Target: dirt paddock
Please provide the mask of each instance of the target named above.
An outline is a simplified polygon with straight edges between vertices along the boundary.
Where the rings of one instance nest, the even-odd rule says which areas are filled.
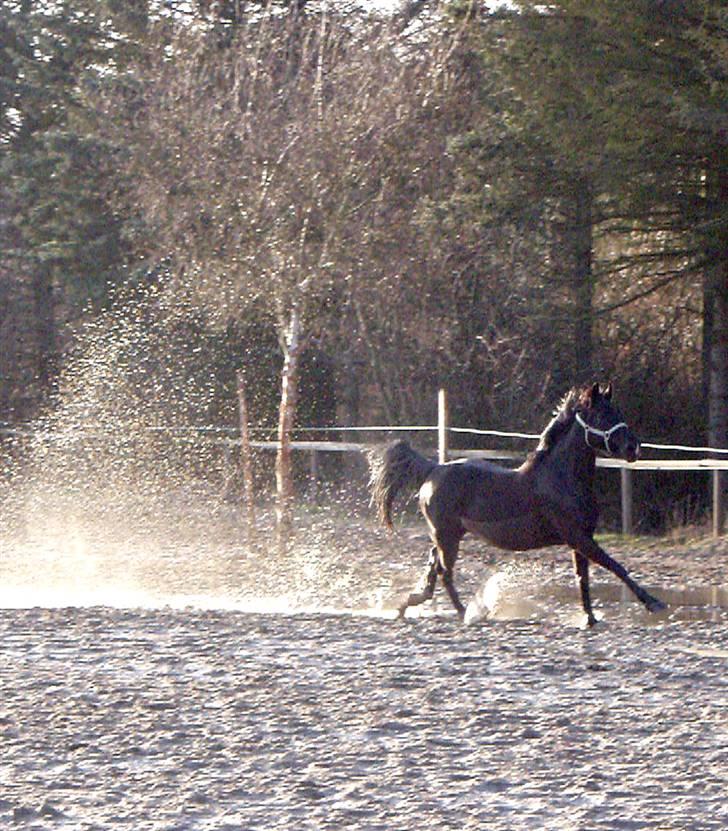
[[[676,610],[653,620],[634,605],[607,598],[598,603],[605,619],[590,632],[576,626],[576,595],[565,567],[555,572],[568,591],[568,600],[542,602],[510,617],[463,626],[442,606],[406,623],[392,620],[384,610],[293,613],[215,609],[160,603],[99,605],[107,595],[87,594],[88,603],[47,609],[22,601],[0,611],[0,828],[159,830],[309,829],[546,829],[595,831],[599,829],[725,829],[728,819],[728,612],[716,607],[707,614]],[[52,569],[21,572],[4,561],[5,602],[21,584],[39,591]],[[403,587],[416,573],[416,561],[396,578]],[[212,592],[214,580],[201,570],[197,582]],[[643,558],[645,573],[656,573],[649,551]],[[191,563],[182,567],[175,561],[189,584]],[[706,555],[718,573],[717,554]],[[483,577],[484,559],[472,571]]]
[[[325,615],[257,615],[223,612],[90,609],[0,611],[1,673],[0,721],[3,755],[0,771],[0,824],[32,828],[277,829],[543,828],[564,829],[724,829],[728,824],[728,632],[725,621],[680,623],[649,627],[635,622],[614,622],[595,633],[541,622],[503,621],[463,628],[453,618],[435,617],[402,624],[383,619]]]

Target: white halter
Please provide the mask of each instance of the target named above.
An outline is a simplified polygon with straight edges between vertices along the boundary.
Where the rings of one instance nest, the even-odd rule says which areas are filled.
[[[629,428],[625,422],[621,422],[613,426],[605,431],[594,427],[586,423],[579,413],[575,412],[575,419],[580,426],[584,429],[586,445],[593,449],[601,449],[599,448],[593,448],[589,441],[589,435],[592,434],[603,440],[604,445],[603,449],[609,456],[613,456],[609,443],[610,438],[614,432],[621,428]]]

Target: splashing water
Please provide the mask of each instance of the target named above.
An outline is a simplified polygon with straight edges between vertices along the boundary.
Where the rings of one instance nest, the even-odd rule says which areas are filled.
[[[526,619],[539,616],[543,609],[538,597],[540,585],[538,576],[532,567],[512,565],[495,572],[479,588],[466,608],[465,624],[473,624],[487,619],[492,620]]]
[[[370,579],[369,568],[353,543],[349,548],[340,526],[340,509],[320,510],[314,520],[304,515],[305,539],[280,556],[271,544],[247,545],[243,528],[240,500],[229,486],[236,476],[234,450],[218,436],[193,432],[192,426],[218,421],[222,400],[234,418],[234,367],[217,377],[204,363],[211,358],[188,344],[189,309],[157,314],[154,297],[136,307],[114,312],[83,330],[75,354],[62,376],[59,396],[52,411],[15,437],[0,485],[0,606],[186,606],[273,611],[321,608],[369,608],[375,593],[386,589]],[[261,508],[258,519],[264,541],[269,535],[273,515]],[[272,455],[263,460],[272,467]]]

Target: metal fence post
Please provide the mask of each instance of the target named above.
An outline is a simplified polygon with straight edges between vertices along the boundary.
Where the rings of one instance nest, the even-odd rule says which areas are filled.
[[[316,501],[318,497],[319,471],[319,453],[318,449],[313,449],[310,451],[309,468],[309,497],[312,501]]]

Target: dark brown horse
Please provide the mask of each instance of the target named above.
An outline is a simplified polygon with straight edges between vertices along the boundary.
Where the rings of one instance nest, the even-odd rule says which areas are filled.
[[[394,499],[405,488],[419,488],[420,507],[428,525],[433,546],[422,589],[412,592],[398,609],[402,617],[408,607],[420,604],[432,598],[438,574],[461,618],[465,611],[452,580],[460,542],[468,531],[505,550],[526,550],[561,544],[571,546],[582,603],[589,626],[596,624],[589,592],[589,563],[594,563],[617,575],[651,613],[666,607],[635,582],[624,567],[607,554],[593,539],[598,513],[594,484],[597,454],[608,455],[634,462],[639,456],[640,444],[612,402],[611,384],[602,390],[597,383],[588,388],[570,390],[541,436],[537,448],[518,469],[508,469],[483,461],[457,461],[440,465],[420,455],[403,440],[389,446],[380,464],[374,466],[371,485],[372,501],[385,525],[392,526],[391,511]]]

